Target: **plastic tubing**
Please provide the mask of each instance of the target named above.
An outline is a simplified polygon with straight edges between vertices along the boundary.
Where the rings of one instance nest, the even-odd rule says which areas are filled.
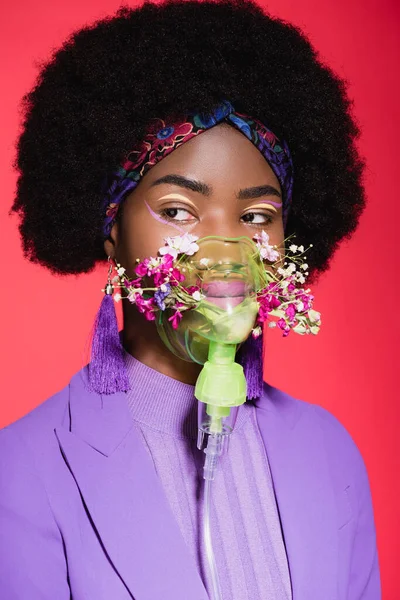
[[[205,545],[207,561],[211,575],[211,600],[222,600],[220,583],[216,565],[212,542],[210,515],[211,507],[211,498],[212,482],[214,479],[219,456],[221,453],[223,441],[221,434],[209,434],[207,442],[207,446],[204,450],[206,456],[203,471],[203,476],[205,480],[204,508],[203,517],[203,534]]]

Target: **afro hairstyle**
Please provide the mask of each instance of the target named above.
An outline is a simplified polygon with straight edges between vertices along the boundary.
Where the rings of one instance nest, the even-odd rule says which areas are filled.
[[[114,14],[75,31],[40,69],[35,85],[22,99],[23,120],[14,165],[18,173],[16,193],[10,213],[17,212],[21,218],[19,226],[25,256],[59,274],[76,274],[91,271],[97,262],[107,258],[104,251],[102,182],[143,137],[148,123],[153,117],[182,116],[189,110],[208,111],[227,98],[237,110],[259,119],[288,143],[294,163],[294,185],[292,206],[285,234],[294,234],[300,244],[314,246],[306,253],[311,276],[325,271],[340,241],[354,232],[365,203],[365,191],[361,182],[365,164],[355,145],[360,131],[352,113],[352,102],[347,93],[347,83],[319,59],[318,54],[302,31],[292,24],[271,16],[252,0],[167,0],[159,4],[147,2],[138,7],[121,6]]]

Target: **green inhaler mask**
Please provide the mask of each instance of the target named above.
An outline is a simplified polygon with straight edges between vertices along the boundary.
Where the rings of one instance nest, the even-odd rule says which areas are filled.
[[[160,312],[155,322],[160,336],[170,351],[182,359],[204,365],[196,382],[195,395],[199,402],[199,425],[198,448],[202,450],[205,434],[217,435],[226,452],[230,433],[234,428],[238,407],[246,401],[246,381],[242,366],[234,361],[238,346],[248,338],[254,325],[258,311],[257,292],[266,285],[265,269],[256,246],[249,237],[229,238],[209,236],[197,241],[199,249],[193,256],[184,255],[179,261],[179,269],[185,276],[184,287],[197,286],[200,291],[200,300],[196,307],[184,312],[178,327],[174,329],[168,319],[168,311]]]

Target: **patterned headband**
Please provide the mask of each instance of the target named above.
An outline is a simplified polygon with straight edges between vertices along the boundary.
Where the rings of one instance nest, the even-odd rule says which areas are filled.
[[[259,121],[241,113],[236,112],[230,102],[225,101],[208,115],[202,113],[196,114],[189,113],[183,122],[177,123],[171,123],[158,118],[153,120],[145,137],[137,149],[130,152],[123,162],[112,176],[111,181],[107,180],[104,204],[105,217],[104,224],[104,236],[108,237],[121,203],[128,193],[136,187],[140,180],[149,169],[182,144],[222,122],[226,122],[241,132],[253,143],[266,159],[280,183],[282,191],[283,215],[283,224],[286,225],[290,205],[292,200],[293,178],[293,165],[289,149],[284,140],[279,140],[275,134]]]

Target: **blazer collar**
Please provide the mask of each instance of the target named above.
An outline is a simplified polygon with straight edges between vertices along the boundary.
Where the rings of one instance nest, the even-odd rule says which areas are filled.
[[[64,457],[77,483],[98,534],[113,565],[130,594],[137,600],[153,600],[157,598],[184,600],[191,598],[198,600],[208,600],[208,595],[170,507],[152,461],[141,439],[141,434],[132,420],[124,393],[101,395],[87,391],[87,367],[73,377],[70,384],[69,412],[56,432]]]

